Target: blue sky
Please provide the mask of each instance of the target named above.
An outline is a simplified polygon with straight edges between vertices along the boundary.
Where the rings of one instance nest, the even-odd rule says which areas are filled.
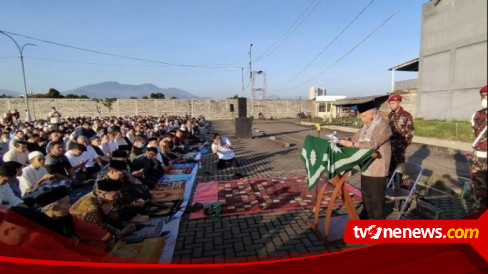
[[[11,33],[20,45],[32,43],[38,46],[25,46],[24,58],[28,91],[44,93],[53,88],[64,91],[105,81],[115,81],[125,84],[137,84],[152,83],[162,88],[176,87],[202,97],[224,98],[236,94],[249,97],[249,50],[252,43],[253,70],[266,71],[267,94],[282,97],[307,97],[310,86],[326,87],[328,94],[354,96],[388,93],[391,83],[389,68],[418,57],[420,46],[421,16],[422,7],[428,0],[200,0],[159,1],[99,0],[68,1],[56,0],[34,1],[1,0],[0,30]],[[0,34],[0,88],[23,93],[23,84],[18,50],[9,38]],[[89,50],[133,58],[124,58],[84,51],[27,38],[25,36]],[[417,73],[397,73],[396,80],[417,78]],[[366,10],[338,38],[338,35],[368,6]],[[242,71],[244,67],[244,93],[242,89]],[[262,78],[257,81],[260,87]],[[384,23],[393,14],[392,18]]]

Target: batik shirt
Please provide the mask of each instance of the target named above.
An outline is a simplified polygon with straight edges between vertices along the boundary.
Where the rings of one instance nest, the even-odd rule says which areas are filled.
[[[92,192],[80,198],[70,209],[70,214],[74,215],[83,221],[97,226],[102,228],[106,230],[113,235],[115,235],[116,229],[110,225],[107,221],[110,220],[116,221],[117,216],[112,215],[116,212],[110,211],[109,215],[105,215],[102,209],[102,201]]]
[[[472,120],[472,126],[474,135],[477,139],[478,136],[484,129],[487,125],[487,109],[482,109],[480,110],[479,110],[473,115]],[[486,133],[481,137],[479,141],[474,148],[478,151],[482,151],[486,152],[487,150],[487,133]]]
[[[396,111],[391,111],[389,114],[389,122],[392,132],[390,139],[391,145],[393,150],[406,150],[407,146],[411,144],[413,137],[414,132],[414,128],[413,119],[410,113],[406,111],[400,106]]]

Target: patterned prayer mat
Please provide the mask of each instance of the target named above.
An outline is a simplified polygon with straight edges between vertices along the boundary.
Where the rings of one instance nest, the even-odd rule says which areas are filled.
[[[122,240],[127,243],[133,243],[140,242],[148,238],[160,237],[166,220],[169,218],[167,217],[156,217],[154,218],[150,218],[146,223],[140,223],[136,224],[137,230],[130,234],[123,237]]]
[[[193,169],[193,167],[189,167],[187,168],[177,169],[173,169],[169,171],[169,174],[173,175],[178,174],[191,174]]]
[[[221,206],[221,215],[226,216],[230,215],[277,211],[283,211],[292,209],[307,208],[313,208],[318,190],[317,188],[308,191],[306,176],[289,176],[291,177],[271,178],[247,178],[229,181],[215,181],[198,184],[193,199],[194,203],[208,204],[214,202],[218,202]],[[362,199],[360,191],[346,182],[346,187],[354,204],[360,203]],[[327,207],[331,199],[332,193],[334,189],[333,185],[328,183],[321,203],[321,207]],[[190,219],[202,218],[207,217],[202,210],[190,214]],[[335,202],[334,206],[338,206],[343,205],[342,199],[338,198]]]
[[[120,257],[127,258],[152,259],[159,259],[164,249],[165,244],[166,240],[165,237],[158,237],[154,238],[149,238],[137,243],[126,243],[122,241],[117,242],[111,252],[113,254]]]
[[[150,202],[153,203],[158,203],[178,200],[182,200],[185,189],[185,180],[180,180],[182,181],[160,182],[150,191],[151,195]]]

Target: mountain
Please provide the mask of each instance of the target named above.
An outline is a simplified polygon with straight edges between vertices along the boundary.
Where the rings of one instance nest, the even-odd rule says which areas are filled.
[[[175,88],[169,88],[165,89],[158,87],[153,84],[147,84],[135,85],[123,84],[113,81],[109,81],[100,83],[84,86],[71,90],[61,92],[63,95],[70,94],[82,95],[83,94],[91,98],[128,98],[132,96],[140,98],[144,96],[150,96],[150,94],[160,92],[164,94],[167,99],[174,97],[182,99],[200,98],[186,91]]]
[[[24,94],[22,94],[11,90],[1,89],[0,87],[0,96],[4,96],[3,95],[7,96],[18,97],[22,95]]]

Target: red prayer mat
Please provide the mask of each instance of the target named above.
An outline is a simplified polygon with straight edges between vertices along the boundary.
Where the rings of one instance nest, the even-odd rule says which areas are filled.
[[[196,189],[193,199],[193,203],[198,203],[207,204],[217,202],[221,205],[221,215],[224,216],[265,212],[282,211],[304,208],[311,208],[315,205],[317,189],[313,189],[309,191],[306,182],[306,176],[288,176],[290,177],[272,178],[246,178],[228,181],[213,181],[205,183],[199,183]],[[362,199],[360,191],[349,184],[345,183],[347,189],[354,204],[360,203]],[[330,201],[334,186],[328,183],[321,203],[321,207],[327,207]],[[190,219],[204,218],[208,216],[203,213],[203,209],[190,214]],[[342,199],[338,198],[334,205],[337,206],[343,205]]]

